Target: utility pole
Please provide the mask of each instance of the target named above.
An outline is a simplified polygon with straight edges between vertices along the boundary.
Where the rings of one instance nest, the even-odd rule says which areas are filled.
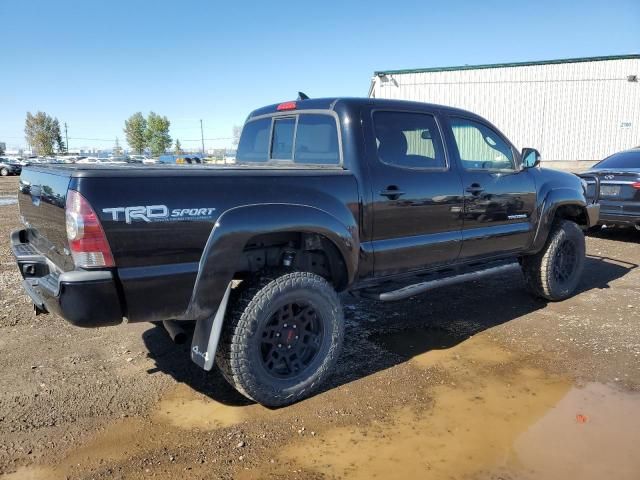
[[[67,156],[69,153],[69,148],[68,137],[67,124],[65,121],[64,125],[65,129],[66,145],[66,150]]]
[[[204,144],[203,127],[203,123],[201,118],[200,120],[201,132],[202,150],[202,155],[204,159],[205,153],[204,148]]]

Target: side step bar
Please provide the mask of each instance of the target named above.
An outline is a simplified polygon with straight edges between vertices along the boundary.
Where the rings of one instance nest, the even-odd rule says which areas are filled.
[[[520,268],[519,263],[515,262],[507,264],[488,268],[443,278],[428,281],[410,285],[392,291],[380,293],[368,293],[364,291],[360,292],[360,296],[386,302],[402,300],[425,292],[433,289],[479,279],[488,276],[496,274],[503,274]]]

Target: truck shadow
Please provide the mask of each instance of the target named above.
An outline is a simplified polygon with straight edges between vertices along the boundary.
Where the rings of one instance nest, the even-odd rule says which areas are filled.
[[[334,372],[318,393],[327,391],[407,361],[413,357],[434,350],[452,348],[478,333],[545,308],[548,302],[531,297],[525,289],[520,271],[510,273],[463,284],[434,290],[426,294],[395,303],[381,303],[343,295],[346,325],[344,349]],[[148,373],[160,371],[223,404],[239,406],[253,403],[237,392],[227,383],[217,368],[210,372],[205,372],[191,362],[189,352],[190,340],[184,345],[175,345],[160,325],[144,332],[143,339],[157,367]],[[605,257],[587,256],[584,274],[577,293],[609,289],[611,282],[624,276],[639,265]],[[567,302],[582,302],[579,298]]]

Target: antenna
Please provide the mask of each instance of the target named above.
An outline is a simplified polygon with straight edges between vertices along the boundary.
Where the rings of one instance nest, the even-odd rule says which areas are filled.
[[[310,98],[304,93],[299,91],[297,100],[306,100]]]

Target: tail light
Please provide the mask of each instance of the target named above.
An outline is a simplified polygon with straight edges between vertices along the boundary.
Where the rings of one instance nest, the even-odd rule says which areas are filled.
[[[634,182],[632,185],[632,187],[635,189],[639,189],[640,191],[640,182]]]
[[[75,265],[82,268],[103,267],[114,267],[113,257],[108,243],[99,219],[87,200],[76,191],[70,189],[67,193],[66,206],[66,230],[70,248]]]

